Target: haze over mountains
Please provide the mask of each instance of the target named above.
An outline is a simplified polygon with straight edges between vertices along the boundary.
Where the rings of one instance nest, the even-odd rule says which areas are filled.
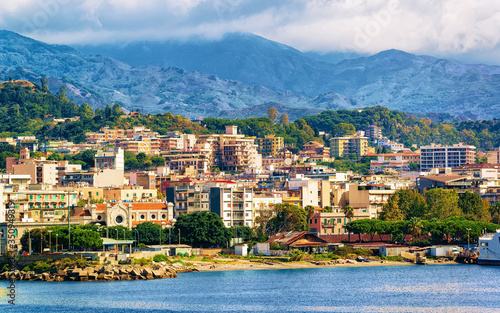
[[[334,62],[347,56],[333,54],[322,58],[333,63],[319,61],[321,56],[303,53],[293,48],[250,34],[230,33],[219,41],[155,42],[141,42],[119,45],[82,46],[77,49],[65,46],[49,45],[6,31],[0,31],[0,80],[25,78],[37,82],[42,75],[50,77],[50,89],[55,92],[64,83],[68,88],[68,96],[78,103],[87,102],[96,108],[117,101],[129,111],[138,108],[151,114],[166,111],[191,117],[217,116],[243,117],[265,115],[268,107],[280,105],[281,112],[290,112],[293,118],[327,109],[350,109],[378,105],[409,112],[444,112],[456,115],[466,115],[471,118],[500,118],[500,66],[468,65],[428,56],[419,56],[395,50],[385,51],[372,56],[346,59],[336,64]]]

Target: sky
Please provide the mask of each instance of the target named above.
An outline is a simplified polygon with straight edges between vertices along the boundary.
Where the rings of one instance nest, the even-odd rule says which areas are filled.
[[[218,39],[228,32],[248,32],[288,45],[305,52],[310,51],[323,53],[334,52],[354,52],[364,54],[371,54],[390,49],[397,49],[417,54],[423,54],[453,59],[468,63],[500,64],[500,1],[496,0],[107,0],[16,0],[3,2],[0,14],[0,29],[10,30],[35,39],[54,44],[82,44],[121,43],[134,41],[175,39],[186,40],[195,38]]]

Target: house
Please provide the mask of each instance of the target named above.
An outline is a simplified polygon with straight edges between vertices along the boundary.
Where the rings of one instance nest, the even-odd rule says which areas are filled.
[[[387,245],[383,246],[379,246],[379,255],[382,256],[400,256],[402,251],[407,252],[409,251],[409,247],[404,245]]]
[[[327,241],[309,232],[305,231],[292,231],[290,232],[285,232],[279,233],[267,240],[266,243],[272,244],[273,243],[278,243],[280,247],[286,250],[298,249],[307,252],[316,252],[316,248],[326,247],[329,245]]]

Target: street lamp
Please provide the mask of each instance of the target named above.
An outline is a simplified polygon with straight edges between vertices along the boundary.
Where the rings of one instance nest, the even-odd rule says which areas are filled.
[[[56,254],[58,251],[58,233],[56,233]]]
[[[172,227],[170,224],[166,226],[168,228],[169,232],[169,246],[171,243],[171,227]]]
[[[1,246],[4,232],[2,231],[4,230],[0,230],[0,256],[2,255],[2,251]]]
[[[118,253],[119,252],[118,245],[118,229],[115,229],[116,233],[116,252]]]
[[[161,247],[162,232],[163,229],[166,224],[165,222],[161,222],[160,233],[160,245]]]
[[[468,251],[470,251],[470,231],[471,229],[470,228],[466,228],[466,229],[468,232]]]
[[[124,237],[124,242],[126,239],[126,231],[127,230],[123,229]],[[122,251],[124,254],[124,246],[126,245],[122,245]]]
[[[29,249],[28,254],[31,254],[31,241],[30,230],[28,230],[28,234],[29,238],[28,241],[29,245]]]
[[[48,230],[49,234],[49,249],[50,253],[52,253],[51,246],[51,236],[52,230]]]

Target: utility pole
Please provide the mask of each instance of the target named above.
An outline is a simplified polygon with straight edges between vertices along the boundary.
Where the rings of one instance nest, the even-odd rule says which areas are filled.
[[[468,228],[466,229],[468,232],[468,251],[470,251],[470,230],[472,229]]]
[[[180,227],[178,231],[179,233],[179,246],[181,243],[181,232]]]
[[[68,253],[70,250],[71,244],[70,246],[71,240],[71,236],[70,219],[70,200],[69,202],[70,196],[70,192],[68,189],[68,202],[67,200],[68,206]]]

